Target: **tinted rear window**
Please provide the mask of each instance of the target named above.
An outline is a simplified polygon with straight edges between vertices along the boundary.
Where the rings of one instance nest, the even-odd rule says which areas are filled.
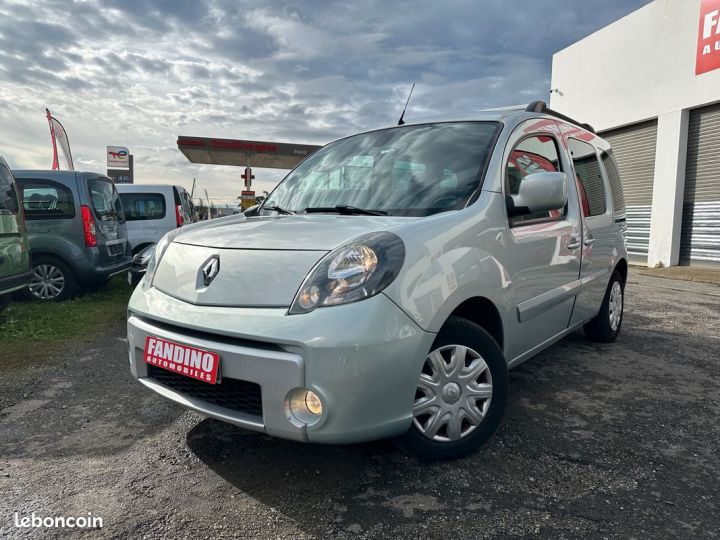
[[[625,204],[621,179],[616,163],[612,155],[607,152],[602,152],[602,161],[607,174],[612,194],[614,210],[614,214],[625,214]]]
[[[605,186],[595,148],[591,145],[577,139],[569,138],[568,143],[580,191],[583,208],[584,216],[593,216],[605,214],[606,208]]]
[[[18,179],[17,183],[22,193],[24,211],[26,220],[43,219],[66,219],[73,218],[76,212],[73,194],[69,188],[57,182],[43,179]]]
[[[109,180],[97,178],[87,180],[92,206],[98,218],[102,220],[117,219],[124,222],[124,215],[121,201],[117,191],[113,183]]]
[[[166,214],[166,208],[165,197],[160,193],[122,193],[120,196],[125,214],[126,220],[130,221],[151,220],[155,220],[164,218]]]

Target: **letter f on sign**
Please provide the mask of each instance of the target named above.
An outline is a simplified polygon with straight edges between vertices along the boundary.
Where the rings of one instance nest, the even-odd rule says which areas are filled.
[[[720,10],[716,10],[706,14],[704,17],[703,30],[703,39],[706,39],[710,37],[712,33],[713,27],[717,27],[716,28],[715,34],[720,34],[720,26],[718,26],[718,17]]]

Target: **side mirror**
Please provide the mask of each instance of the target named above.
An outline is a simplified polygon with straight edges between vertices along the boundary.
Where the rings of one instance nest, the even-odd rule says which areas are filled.
[[[510,195],[508,203],[510,215],[514,216],[540,213],[564,207],[567,201],[567,175],[562,172],[548,172],[544,171],[530,174],[523,178],[519,186],[518,194]]]
[[[252,217],[257,215],[259,207],[259,205],[255,205],[250,207],[243,212],[242,213],[247,217]]]

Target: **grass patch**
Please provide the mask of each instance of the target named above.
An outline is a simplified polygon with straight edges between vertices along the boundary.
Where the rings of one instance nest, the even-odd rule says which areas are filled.
[[[58,346],[74,345],[89,342],[95,339],[107,329],[125,320],[128,301],[133,289],[127,283],[125,273],[115,277],[104,287],[88,292],[74,299],[56,303],[42,303],[38,301],[13,301],[10,305],[0,316],[0,356],[4,363],[10,363],[14,357],[32,355],[35,360],[49,356],[57,351]]]

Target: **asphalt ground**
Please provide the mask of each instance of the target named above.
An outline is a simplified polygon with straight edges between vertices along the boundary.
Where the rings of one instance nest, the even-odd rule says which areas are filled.
[[[63,350],[38,365],[30,342],[25,357],[0,360],[0,537],[67,537],[69,530],[16,528],[13,516],[102,516],[103,529],[71,532],[71,538],[455,538],[503,537],[592,538],[720,537],[720,286],[632,274],[629,280],[622,333],[616,344],[600,345],[588,342],[579,331],[511,371],[509,408],[497,434],[474,456],[451,462],[424,465],[401,453],[388,441],[341,447],[306,445],[269,438],[190,413],[145,390],[129,376],[123,324],[112,326],[93,343]]]

